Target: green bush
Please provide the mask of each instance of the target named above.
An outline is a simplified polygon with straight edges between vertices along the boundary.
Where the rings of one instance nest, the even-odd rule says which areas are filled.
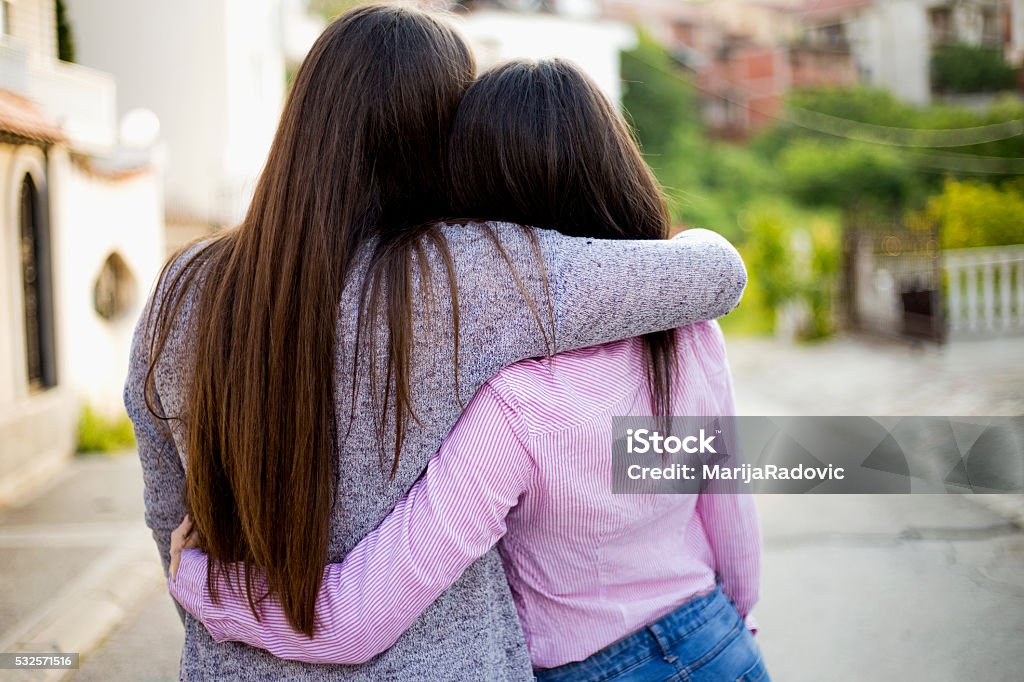
[[[942,246],[950,249],[986,246],[996,246],[1024,243],[1024,183],[1008,183],[1001,187],[974,181],[958,181],[950,179],[945,182],[942,193],[929,199],[925,210],[916,215],[939,227]]]
[[[772,215],[758,215],[749,226],[750,234],[748,239],[746,252],[748,269],[760,292],[760,297],[767,309],[771,326],[774,327],[774,315],[777,310],[794,297],[799,287],[798,273],[793,267],[793,255],[790,234],[781,220]]]
[[[833,333],[835,325],[836,284],[841,268],[841,255],[838,231],[834,226],[822,221],[817,221],[810,226],[810,237],[811,255],[809,267],[809,277],[804,288],[804,295],[810,314],[810,323],[808,328],[804,330],[804,336],[807,340],[825,338]]]
[[[833,332],[836,279],[839,269],[838,229],[834,217],[805,215],[797,222],[772,208],[751,215],[747,222],[748,238],[742,252],[748,268],[749,284],[739,311],[741,320],[733,322],[726,318],[725,328],[748,332],[771,332],[775,330],[777,312],[790,303],[800,303],[807,311],[806,323],[799,331],[799,337],[806,340],[826,337]]]
[[[787,105],[854,121],[901,128],[914,128],[920,115],[920,109],[899,99],[888,90],[868,87],[841,88],[837,87],[826,87],[822,88],[793,90],[787,97]]]
[[[895,207],[911,205],[923,192],[922,182],[913,169],[908,167],[897,152],[889,148],[849,141],[830,144],[820,140],[806,139],[792,142],[780,154],[779,165],[786,187],[795,198],[809,205],[824,205],[844,207],[855,205],[868,205]]]
[[[938,47],[931,58],[931,77],[933,87],[940,92],[961,93],[996,92],[1015,88],[1016,73],[1006,62],[998,49],[960,44],[955,44]]]
[[[108,417],[98,412],[87,404],[82,410],[79,421],[77,450],[81,453],[92,452],[110,453],[135,447],[136,443],[132,424],[127,415],[122,413],[116,417]]]
[[[666,192],[673,221],[678,224],[714,229],[734,241],[741,241],[745,236],[739,216],[752,204],[768,196],[778,197],[780,189],[777,176],[766,158],[740,146],[713,141],[706,136],[694,87],[688,80],[688,75],[660,45],[643,35],[636,50],[622,54],[622,69],[625,88],[623,103],[628,118],[632,121],[645,156]]]

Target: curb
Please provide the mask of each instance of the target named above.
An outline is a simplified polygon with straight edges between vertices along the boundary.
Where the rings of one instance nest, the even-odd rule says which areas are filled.
[[[164,577],[153,557],[152,547],[121,546],[112,548],[95,561],[76,579],[61,589],[47,604],[0,636],[0,651],[15,653],[77,652],[83,658],[96,649],[119,624],[134,605],[164,582]],[[8,679],[40,681],[66,680],[72,677],[75,670],[16,670]]]

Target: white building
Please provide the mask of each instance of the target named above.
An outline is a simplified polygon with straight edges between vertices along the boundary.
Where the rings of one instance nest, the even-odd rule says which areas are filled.
[[[472,44],[480,71],[501,62],[514,58],[537,59],[559,57],[571,60],[581,66],[615,103],[621,100],[620,53],[636,46],[637,38],[634,29],[624,24],[599,17],[593,0],[573,0],[557,4],[559,12],[516,12],[499,9],[477,9],[461,16],[460,29]]]
[[[1014,17],[1009,24],[1013,34],[1008,56],[1013,59],[1015,50],[1019,53],[1024,38],[1018,25],[1024,4],[1021,0],[821,0],[809,3],[797,14],[809,40],[817,44],[850,51],[863,82],[887,89],[905,101],[926,105],[931,99],[930,61],[935,46],[952,43],[1004,47],[1005,34],[1004,23],[1007,16]]]
[[[110,74],[58,61],[54,2],[50,0],[19,0],[0,3],[0,210],[4,217],[0,234],[0,488],[0,504],[28,482],[58,467],[74,450],[76,421],[83,402],[109,414],[119,411],[132,327],[164,256],[160,169],[150,162],[150,149],[137,147],[128,153],[119,144],[114,81]]]
[[[285,30],[285,20],[296,15],[295,2],[274,0],[66,0],[74,35],[78,62],[111,73],[118,83],[117,110],[122,113],[142,106],[155,112],[161,123],[161,136],[166,144],[165,185],[169,246],[175,246],[216,226],[232,226],[242,219],[271,143],[283,105],[287,49],[295,40],[295,30]],[[299,40],[316,31],[300,26]]]

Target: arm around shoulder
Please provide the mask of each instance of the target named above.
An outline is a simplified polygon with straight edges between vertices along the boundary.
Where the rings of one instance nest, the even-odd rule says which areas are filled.
[[[680,327],[698,321],[715,319],[731,311],[739,302],[747,281],[746,269],[738,252],[726,239],[709,230],[691,229],[670,240],[606,240],[571,238],[547,231],[539,231],[542,249],[549,271],[556,325],[556,341],[559,351]]]

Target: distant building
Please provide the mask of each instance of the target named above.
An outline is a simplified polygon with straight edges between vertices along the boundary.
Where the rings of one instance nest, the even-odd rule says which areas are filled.
[[[635,30],[627,24],[600,17],[597,4],[592,0],[568,0],[543,2],[527,0],[507,0],[455,3],[466,10],[459,23],[464,34],[472,44],[480,71],[512,58],[539,59],[557,57],[572,60],[591,76],[612,101],[619,102],[621,98],[620,54],[636,46]]]
[[[163,257],[162,194],[159,167],[151,161],[151,150],[137,134],[133,150],[120,145],[114,81],[110,74],[57,60],[55,5],[51,0],[20,0],[0,3],[0,210],[4,218],[0,235],[0,409],[0,503],[27,482],[58,467],[73,452],[78,411],[84,401],[109,414],[119,410],[132,328]]]
[[[800,45],[850,55],[860,82],[887,89],[901,99],[916,104],[928,104],[932,97],[930,63],[933,52],[939,46],[956,43],[997,48],[1014,60],[1013,45],[1021,45],[1020,27],[1014,37],[1012,16],[1019,25],[1024,4],[1018,0],[809,0],[804,6],[793,11],[801,28]]]
[[[923,105],[932,99],[930,61],[936,46],[953,43],[999,47],[1014,64],[1024,58],[1024,0],[749,0],[717,0],[710,2],[667,0],[605,0],[604,15],[641,26],[672,52],[678,61],[690,71],[701,95],[705,121],[712,130],[727,136],[744,136],[782,117],[783,98],[789,90],[806,87],[841,86],[863,83],[887,89],[905,101]]]
[[[287,52],[295,32],[285,30],[285,20],[294,15],[294,2],[270,0],[65,0],[75,32],[76,56],[80,63],[112,73],[118,84],[117,110],[123,113],[141,106],[154,111],[161,121],[161,135],[166,144],[166,213],[170,248],[222,226],[233,226],[242,220],[275,133],[284,99]]]

